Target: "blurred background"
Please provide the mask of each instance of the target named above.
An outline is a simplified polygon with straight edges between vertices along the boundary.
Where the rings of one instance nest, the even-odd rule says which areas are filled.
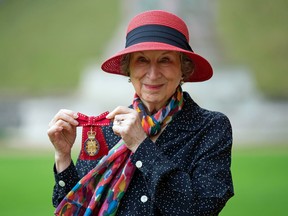
[[[233,127],[234,139],[232,167],[235,195],[227,204],[220,215],[287,215],[288,175],[287,171],[288,157],[288,39],[288,27],[286,23],[288,19],[288,1],[282,0],[269,1],[265,0],[243,1],[229,0],[105,0],[66,1],[50,0],[35,1],[31,0],[0,0],[0,194],[0,215],[52,215],[53,209],[51,199],[53,184],[53,149],[46,134],[49,122],[59,109],[64,108],[92,115],[96,115],[105,111],[110,111],[119,105],[130,105],[133,95],[133,88],[126,77],[111,75],[101,71],[100,66],[102,61],[124,47],[126,27],[130,19],[139,12],[151,9],[162,9],[175,13],[185,20],[190,30],[190,45],[195,52],[207,58],[214,68],[214,77],[206,83],[187,83],[182,86],[200,106],[225,113],[230,119]],[[75,160],[79,151],[80,140],[78,140],[73,149]]]

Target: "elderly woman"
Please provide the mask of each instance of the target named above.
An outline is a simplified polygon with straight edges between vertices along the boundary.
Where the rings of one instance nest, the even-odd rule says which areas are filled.
[[[90,158],[86,155],[92,153],[87,150],[81,153],[75,166],[71,158],[71,150],[76,137],[76,127],[80,125],[79,114],[70,110],[60,110],[49,124],[48,135],[55,149],[55,163],[54,167],[55,183],[53,194],[53,203],[56,208],[55,215],[159,215],[217,215],[225,205],[229,198],[233,196],[233,188],[230,169],[231,158],[232,132],[230,122],[224,114],[199,107],[192,99],[187,92],[182,92],[181,84],[185,82],[198,82],[210,79],[212,75],[212,68],[207,60],[193,52],[189,45],[189,35],[187,27],[183,20],[171,13],[156,10],[142,13],[133,18],[128,26],[125,49],[105,61],[102,65],[103,70],[110,73],[128,76],[135,89],[135,95],[132,105],[128,107],[119,106],[104,117],[109,122],[99,127],[107,147],[111,150],[102,157]],[[114,171],[115,164],[119,164],[115,170],[115,176],[111,175]],[[97,156],[97,151],[88,156]],[[110,176],[112,180],[108,183]]]

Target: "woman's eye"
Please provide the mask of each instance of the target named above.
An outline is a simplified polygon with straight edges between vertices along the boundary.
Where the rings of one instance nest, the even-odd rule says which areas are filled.
[[[137,60],[137,62],[141,63],[145,63],[149,61],[144,57],[138,57]]]
[[[162,63],[169,63],[170,61],[171,60],[167,57],[163,57],[165,58],[161,58],[160,61]]]

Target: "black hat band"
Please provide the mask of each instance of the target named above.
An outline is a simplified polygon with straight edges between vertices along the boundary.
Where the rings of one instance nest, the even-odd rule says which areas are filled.
[[[129,32],[126,37],[126,43],[125,48],[126,48],[133,45],[144,42],[159,42],[169,44],[188,51],[193,51],[190,46],[186,39],[186,37],[180,32],[173,28],[166,26],[161,25],[157,25],[151,24],[153,25],[146,25],[138,27]]]

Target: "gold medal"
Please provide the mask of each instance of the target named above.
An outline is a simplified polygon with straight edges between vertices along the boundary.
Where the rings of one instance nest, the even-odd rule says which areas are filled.
[[[92,126],[91,129],[91,130],[87,132],[87,136],[88,136],[87,140],[85,142],[85,149],[86,153],[90,156],[95,156],[99,151],[100,147],[99,143],[95,137],[96,136],[96,132],[92,130]]]

